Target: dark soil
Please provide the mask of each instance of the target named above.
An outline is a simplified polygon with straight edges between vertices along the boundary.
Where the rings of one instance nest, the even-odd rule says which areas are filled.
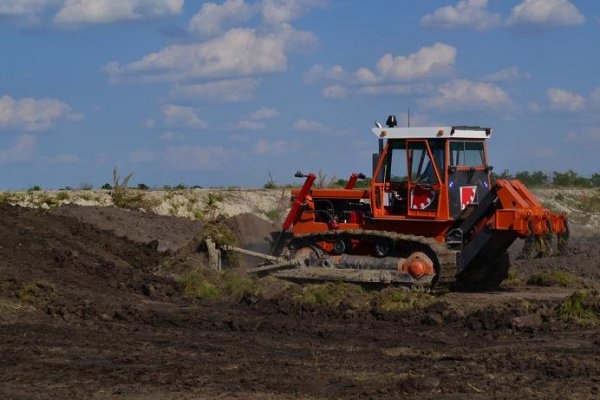
[[[245,296],[238,300],[198,301],[184,296],[180,282],[164,272],[163,266],[174,261],[171,256],[190,244],[203,225],[187,220],[111,208],[65,207],[50,212],[0,205],[0,399],[119,399],[259,398],[264,399],[326,398],[423,399],[504,399],[525,398],[600,399],[600,331],[592,321],[582,325],[557,318],[556,312],[564,300],[577,288],[594,287],[600,280],[598,237],[582,237],[572,244],[570,254],[559,258],[514,262],[520,275],[514,287],[495,293],[438,293],[439,301],[424,309],[389,314],[376,306],[360,310],[347,303],[336,309],[302,305],[285,296]],[[581,278],[571,287],[530,287],[523,283],[530,274],[557,269],[569,270]],[[269,234],[270,224],[244,216],[229,222],[244,243],[259,245]]]

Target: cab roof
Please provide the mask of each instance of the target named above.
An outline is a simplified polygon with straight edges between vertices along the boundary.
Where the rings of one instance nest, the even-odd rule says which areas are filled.
[[[491,128],[486,128],[475,126],[439,126],[435,127],[376,127],[371,129],[374,135],[381,139],[409,139],[413,138],[417,139],[430,138],[449,138],[472,139],[488,139],[491,135]]]

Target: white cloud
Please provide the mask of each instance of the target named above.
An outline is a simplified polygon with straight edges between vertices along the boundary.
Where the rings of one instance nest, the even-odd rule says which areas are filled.
[[[262,107],[249,115],[247,119],[239,121],[234,125],[234,129],[249,130],[259,130],[263,129],[267,126],[263,121],[275,118],[281,113],[275,108],[270,108]]]
[[[250,115],[250,119],[255,120],[261,120],[272,119],[278,116],[279,116],[280,112],[276,108],[272,108],[262,107]]]
[[[259,140],[255,145],[253,150],[254,154],[261,155],[267,155],[278,156],[288,154],[292,151],[295,146],[292,143],[282,140],[275,141]]]
[[[187,128],[198,129],[204,129],[208,127],[207,123],[198,117],[196,108],[183,106],[171,104],[166,104],[161,107],[164,122],[168,125],[182,126]]]
[[[0,3],[0,16],[24,17],[25,18],[35,17],[41,12],[50,4],[54,2],[53,0],[2,0]]]
[[[234,129],[239,130],[253,131],[265,129],[266,125],[264,122],[261,122],[253,120],[241,120],[234,124],[233,127]]]
[[[409,80],[423,78],[427,77],[448,71],[455,63],[457,51],[455,47],[441,43],[437,43],[430,47],[423,47],[415,53],[405,56],[394,56],[391,54],[386,54],[377,62],[377,70],[382,77],[388,80]]]
[[[348,79],[348,73],[344,70],[342,66],[338,65],[333,66],[328,68],[322,65],[314,65],[304,76],[305,82],[309,83],[313,83],[321,81],[342,81]]]
[[[203,35],[213,35],[222,33],[224,26],[230,24],[246,21],[251,18],[255,11],[255,7],[247,4],[242,0],[227,0],[222,4],[218,4],[210,2],[203,4],[201,8],[192,18],[187,28],[191,32]]]
[[[491,74],[486,76],[484,79],[488,81],[498,82],[505,81],[514,81],[522,79],[528,79],[530,76],[530,74],[522,72],[516,67],[512,67],[510,68],[503,69]]]
[[[327,0],[262,0],[262,9],[261,11],[264,21],[273,24],[283,24],[298,18],[314,8],[319,7],[323,7],[327,4]]]
[[[585,108],[586,102],[585,98],[579,94],[575,93],[565,90],[557,88],[550,88],[546,90],[546,95],[550,103],[550,107],[551,109],[567,111],[579,111]]]
[[[487,109],[510,104],[510,100],[507,93],[502,89],[494,85],[487,83],[476,82],[465,80],[454,80],[447,83],[440,85],[436,94],[430,98],[422,102],[422,107],[427,108],[448,109],[452,110],[459,109]]]
[[[169,141],[177,139],[180,136],[175,133],[176,132],[168,131],[169,132],[165,132],[159,136],[159,139],[165,141]]]
[[[451,28],[459,26],[470,27],[481,31],[493,28],[501,24],[501,16],[498,14],[490,13],[487,9],[488,0],[461,0],[454,6],[447,6],[437,9],[431,14],[425,15],[420,21],[422,26],[431,27],[436,27]]]
[[[172,97],[180,99],[191,99],[203,101],[210,103],[239,103],[246,102],[252,99],[255,91],[259,85],[260,80],[247,78],[240,79],[229,79],[214,81],[200,84],[178,85],[168,94]]]
[[[138,20],[176,14],[181,12],[184,4],[184,0],[75,0],[66,0],[63,5],[54,17],[54,22],[60,24],[86,24],[109,23],[126,20]]]
[[[590,102],[592,106],[596,107],[600,107],[600,87],[597,87],[590,95]]]
[[[232,29],[220,37],[209,40],[202,43],[168,46],[157,52],[149,54],[137,61],[122,66],[115,62],[110,63],[103,68],[113,82],[120,81],[183,81],[191,79],[204,78],[232,77],[281,72],[287,69],[287,58],[286,51],[303,46],[309,46],[316,42],[316,38],[312,33],[296,31],[291,28],[286,28],[273,33],[264,35],[258,34],[253,29]]]
[[[329,128],[319,122],[313,120],[301,119],[297,119],[293,124],[293,129],[298,131],[313,132],[317,132],[321,133],[325,132],[329,130]]]
[[[239,157],[239,153],[231,149],[218,146],[183,145],[167,147],[163,152],[162,157],[166,164],[172,168],[179,170],[215,170],[225,165],[229,165],[231,161]]]
[[[525,0],[513,8],[510,16],[507,21],[508,25],[525,27],[530,26],[563,26],[578,25],[584,23],[585,19],[576,7],[567,0]]]
[[[15,128],[36,131],[46,130],[52,126],[54,122],[60,119],[65,119],[73,121],[83,119],[82,115],[74,112],[68,104],[56,99],[43,98],[39,99],[31,98],[15,99],[7,95],[5,95],[0,98],[0,129],[7,128]]]
[[[405,95],[407,94],[414,93],[416,86],[412,85],[404,84],[406,85],[398,84],[388,84],[386,85],[369,85],[361,87],[358,91],[358,93],[367,95],[378,96],[376,95],[393,94]]]
[[[27,134],[19,137],[17,141],[7,149],[0,149],[0,163],[4,163],[19,162],[30,160],[34,156],[37,146],[37,138],[33,135]]]
[[[323,97],[331,99],[343,99],[352,94],[376,95],[391,94],[408,94],[418,92],[422,92],[430,86],[425,84],[395,84],[394,82],[421,80],[446,74],[450,72],[455,64],[457,51],[455,47],[442,43],[436,43],[429,47],[423,47],[408,56],[395,56],[389,53],[382,56],[377,62],[376,73],[364,67],[359,68],[353,74],[347,73],[339,64],[329,68],[322,65],[315,65],[305,75],[305,82],[315,82],[320,80],[338,82],[327,86],[323,90]]]

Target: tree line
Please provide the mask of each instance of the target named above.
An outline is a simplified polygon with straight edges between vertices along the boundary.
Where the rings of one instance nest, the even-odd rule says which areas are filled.
[[[509,170],[505,169],[501,173],[489,172],[492,183],[497,179],[517,179],[524,183],[527,187],[565,187],[588,188],[600,188],[600,173],[595,173],[588,177],[582,176],[570,169],[566,172],[559,172],[555,171],[550,174],[542,171],[520,171],[513,174]],[[348,181],[347,179],[339,179],[335,178],[326,186],[331,187],[344,187]],[[370,187],[371,178],[358,181],[355,187],[360,188]]]
[[[523,182],[526,186],[533,187],[541,187],[546,186],[563,187],[596,188],[600,187],[600,173],[595,173],[588,177],[581,176],[576,172],[571,169],[563,173],[555,171],[550,174],[540,171],[522,171],[512,174],[507,169],[498,174],[491,172],[491,180],[502,179],[517,179]]]

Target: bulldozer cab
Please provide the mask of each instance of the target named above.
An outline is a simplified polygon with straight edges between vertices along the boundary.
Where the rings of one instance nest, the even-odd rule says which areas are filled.
[[[386,144],[381,146],[381,152],[375,157],[376,161],[371,191],[373,217],[389,218],[394,217],[410,219],[456,220],[470,204],[476,204],[489,190],[489,173],[491,169],[487,163],[485,141],[491,134],[491,129],[475,127],[454,127],[404,128],[388,127],[386,128],[374,128],[373,132]]]

